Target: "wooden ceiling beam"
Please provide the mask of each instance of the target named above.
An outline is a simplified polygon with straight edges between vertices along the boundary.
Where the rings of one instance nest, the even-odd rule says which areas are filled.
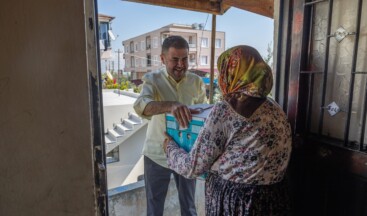
[[[219,15],[222,15],[229,7],[230,6],[226,6],[222,7],[222,1],[220,0],[123,0],[121,1],[126,1],[140,3],[149,4],[157,6],[161,6],[175,8],[188,10],[207,13]]]
[[[131,2],[149,4],[151,5],[168,7],[182,9],[219,15],[224,14],[231,6],[248,11],[268,17],[273,19],[274,7],[274,0],[121,0],[123,1],[127,1]]]
[[[221,2],[225,5],[231,6],[262,15],[271,18],[273,18],[274,8],[274,0],[224,0]]]

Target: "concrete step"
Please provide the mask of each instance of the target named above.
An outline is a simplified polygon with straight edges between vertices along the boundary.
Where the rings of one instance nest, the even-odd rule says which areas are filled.
[[[123,133],[119,133],[119,132],[113,129],[108,129],[107,133],[111,136],[115,138],[116,141],[122,140],[120,139],[122,138],[124,134]]]
[[[116,124],[116,127],[120,128],[118,129],[120,130],[124,130],[126,132],[130,131],[134,128],[130,125],[127,125],[122,123],[120,124]]]
[[[128,119],[136,123],[137,124],[142,124],[143,122],[142,118],[140,117],[135,113],[128,113]]]
[[[127,134],[126,133],[129,129],[120,124],[114,124],[114,130],[120,134],[123,135]]]
[[[127,128],[131,130],[135,129],[134,128],[134,125],[136,125],[136,123],[132,121],[127,119],[123,119],[121,122],[121,126],[122,125]]]
[[[135,133],[135,130],[138,130],[147,123],[147,122],[134,113],[128,113],[128,118],[122,119],[120,120],[121,122],[117,124],[113,124],[113,129],[107,129],[105,133],[106,153],[107,154],[119,145],[124,142],[124,140],[128,139],[131,135]]]
[[[106,133],[105,136],[105,140],[106,144],[109,144],[116,143],[117,140],[116,137],[115,137],[108,133]]]

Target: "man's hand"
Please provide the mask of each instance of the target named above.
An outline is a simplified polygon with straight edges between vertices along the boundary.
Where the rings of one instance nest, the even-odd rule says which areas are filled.
[[[172,104],[170,113],[173,114],[176,119],[181,127],[186,128],[188,127],[188,125],[192,118],[190,109],[185,105],[178,102],[175,102],[177,103]]]
[[[188,125],[192,118],[191,114],[201,113],[200,112],[200,111],[194,109],[190,109],[185,105],[181,103],[173,101],[153,101],[149,103],[148,103],[143,112],[144,115],[149,116],[160,114],[164,113],[169,112],[176,118],[178,122],[181,127],[187,128]]]

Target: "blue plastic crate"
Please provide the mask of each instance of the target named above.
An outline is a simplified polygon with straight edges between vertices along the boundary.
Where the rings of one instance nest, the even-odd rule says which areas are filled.
[[[188,152],[190,151],[197,138],[198,134],[200,131],[203,125],[204,125],[205,120],[206,119],[193,117],[192,121],[189,124],[188,128],[184,129],[185,128],[180,128],[178,123],[175,118],[171,114],[167,114],[166,117],[166,128],[167,132],[179,146]]]
[[[187,128],[181,128],[173,115],[169,113],[166,114],[166,130],[167,134],[171,136],[174,141],[182,148],[187,152],[189,152],[194,144],[197,138],[199,133],[205,122],[206,118],[210,112],[212,105],[206,104],[196,104],[198,105],[189,106],[189,108],[204,108],[203,112],[199,114],[192,114],[192,120],[189,124]],[[200,179],[205,179],[206,174],[201,175],[203,176],[197,177]]]

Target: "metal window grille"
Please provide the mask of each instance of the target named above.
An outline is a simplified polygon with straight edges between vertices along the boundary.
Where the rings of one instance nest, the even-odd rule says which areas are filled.
[[[363,0],[359,0],[348,2],[339,1],[337,6],[338,10],[333,14],[335,7],[333,0],[320,0],[305,3],[305,7],[312,7],[311,10],[312,27],[310,31],[309,43],[311,48],[308,66],[310,70],[299,72],[304,76],[308,76],[308,100],[306,128],[310,133],[315,133],[320,136],[342,139],[345,147],[357,149],[361,151],[366,151],[365,132],[366,126],[367,104],[367,71],[357,71],[357,66],[362,69],[365,65],[357,55],[367,56],[367,52],[362,53],[359,47],[361,26],[362,16],[362,6]],[[355,15],[354,25],[350,20],[343,28],[343,18],[351,14]],[[343,15],[341,9],[344,9],[345,3],[356,12]],[[325,11],[327,6],[327,18],[325,20],[321,11],[315,12],[319,9]],[[358,66],[357,64],[358,58],[360,61]],[[333,93],[333,89],[338,93]],[[359,107],[358,104],[364,104]],[[348,49],[344,48],[349,45]],[[347,52],[351,49],[351,53]]]

